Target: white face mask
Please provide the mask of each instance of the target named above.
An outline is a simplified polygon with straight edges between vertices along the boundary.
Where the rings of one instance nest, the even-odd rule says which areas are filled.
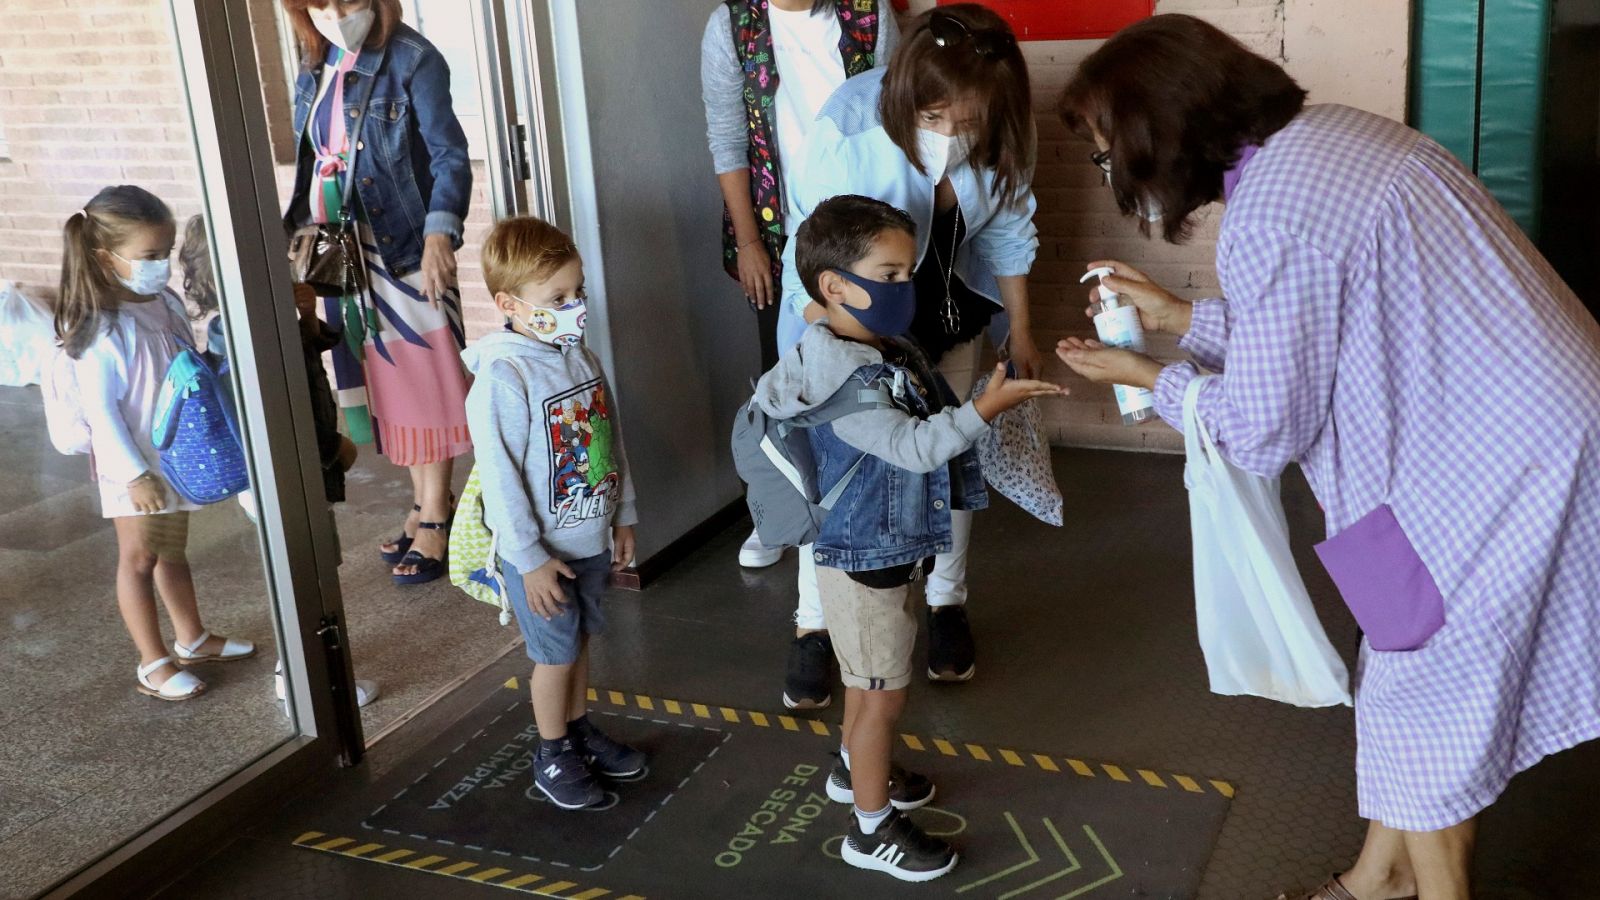
[[[1153,224],[1160,224],[1165,219],[1165,211],[1159,203],[1148,198],[1144,198],[1139,201],[1137,209],[1137,214],[1146,221]],[[1111,183],[1111,171],[1105,170],[1105,184],[1109,187]]]
[[[369,8],[334,19],[322,15],[312,14],[312,21],[318,32],[332,44],[347,52],[358,50],[367,38],[375,18],[375,13]]]
[[[551,345],[564,348],[579,344],[582,340],[586,326],[586,300],[579,298],[561,307],[553,308],[536,306],[512,295],[514,299],[528,307],[528,313],[517,321],[535,338]]]
[[[935,184],[941,181],[951,168],[966,159],[968,147],[965,136],[950,136],[925,128],[918,127],[918,154],[929,176]]]
[[[148,296],[157,294],[167,287],[170,277],[171,259],[147,260],[129,260],[110,250],[110,253],[130,266],[130,275],[126,277],[118,275],[118,281],[131,292],[137,295]]]

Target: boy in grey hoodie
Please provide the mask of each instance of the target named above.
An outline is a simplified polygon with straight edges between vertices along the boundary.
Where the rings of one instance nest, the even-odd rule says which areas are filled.
[[[611,575],[631,562],[637,513],[614,405],[600,367],[581,342],[586,318],[582,262],[570,238],[554,226],[529,216],[499,221],[481,250],[484,274],[498,309],[507,316],[506,330],[483,337],[462,354],[475,379],[467,398],[467,420],[476,451],[485,521],[495,540],[508,599],[535,666],[529,683],[540,742],[535,769],[535,785],[558,807],[579,810],[605,797],[595,775],[621,779],[643,771],[645,755],[602,734],[586,717],[589,637],[603,631],[602,599]]]
[[[929,836],[899,811],[921,807],[934,797],[929,780],[891,764],[894,727],[904,706],[917,627],[908,587],[951,542],[951,509],[981,509],[987,498],[972,445],[998,414],[1033,398],[1067,393],[1049,382],[1008,380],[1002,363],[982,396],[962,405],[913,341],[899,337],[909,330],[918,303],[912,276],[916,261],[915,225],[907,214],[878,200],[846,194],[821,202],[796,232],[796,269],[810,297],[826,309],[826,317],[809,326],[795,352],[760,379],[755,400],[771,418],[787,419],[820,406],[842,390],[887,386],[895,406],[855,412],[809,429],[819,491],[827,493],[848,476],[848,484],[823,523],[813,546],[823,611],[846,690],[843,745],[826,787],[831,799],[854,804],[853,824],[840,851],[845,862],[908,881],[929,881],[953,869],[958,856],[946,843]]]

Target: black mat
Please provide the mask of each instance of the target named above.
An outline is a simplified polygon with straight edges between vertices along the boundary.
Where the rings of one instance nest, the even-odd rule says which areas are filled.
[[[837,856],[848,820],[847,808],[829,803],[823,791],[838,730],[821,722],[603,691],[591,707],[602,729],[652,754],[649,770],[629,783],[607,784],[607,803],[578,813],[556,809],[532,785],[532,753],[537,741],[524,691],[508,686],[349,805],[312,817],[296,845],[464,880],[574,900],[725,896],[1050,898],[1194,896],[1234,788],[1222,781],[944,739],[903,735],[898,759],[933,778],[940,792],[934,804],[913,814],[929,832],[944,836],[960,849],[963,861],[952,874],[928,885],[907,885],[847,867]]]

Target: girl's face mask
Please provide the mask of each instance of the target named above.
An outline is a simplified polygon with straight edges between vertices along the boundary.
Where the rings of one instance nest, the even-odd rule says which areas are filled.
[[[936,184],[941,181],[950,170],[965,160],[970,152],[970,138],[964,134],[946,135],[925,127],[919,127],[917,132],[918,144],[918,155],[926,168],[929,177]]]
[[[126,277],[119,274],[116,277],[123,286],[136,295],[149,296],[157,294],[167,287],[170,277],[171,259],[167,258],[154,260],[130,260],[113,251],[107,251],[129,266],[130,274]]]
[[[579,297],[564,305],[556,308],[536,306],[511,294],[513,299],[528,309],[527,314],[516,320],[530,335],[543,342],[562,348],[571,347],[582,342],[587,320],[586,299]]]

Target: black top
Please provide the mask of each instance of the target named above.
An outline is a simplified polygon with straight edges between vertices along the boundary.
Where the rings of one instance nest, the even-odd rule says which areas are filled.
[[[954,248],[959,246],[966,236],[966,227],[958,204],[936,215],[932,224],[928,247],[913,276],[917,297],[917,308],[910,333],[935,365],[948,350],[965,343],[981,334],[996,311],[996,304],[971,290],[953,270]],[[957,321],[953,328],[945,320],[946,278],[949,295],[954,303]]]

